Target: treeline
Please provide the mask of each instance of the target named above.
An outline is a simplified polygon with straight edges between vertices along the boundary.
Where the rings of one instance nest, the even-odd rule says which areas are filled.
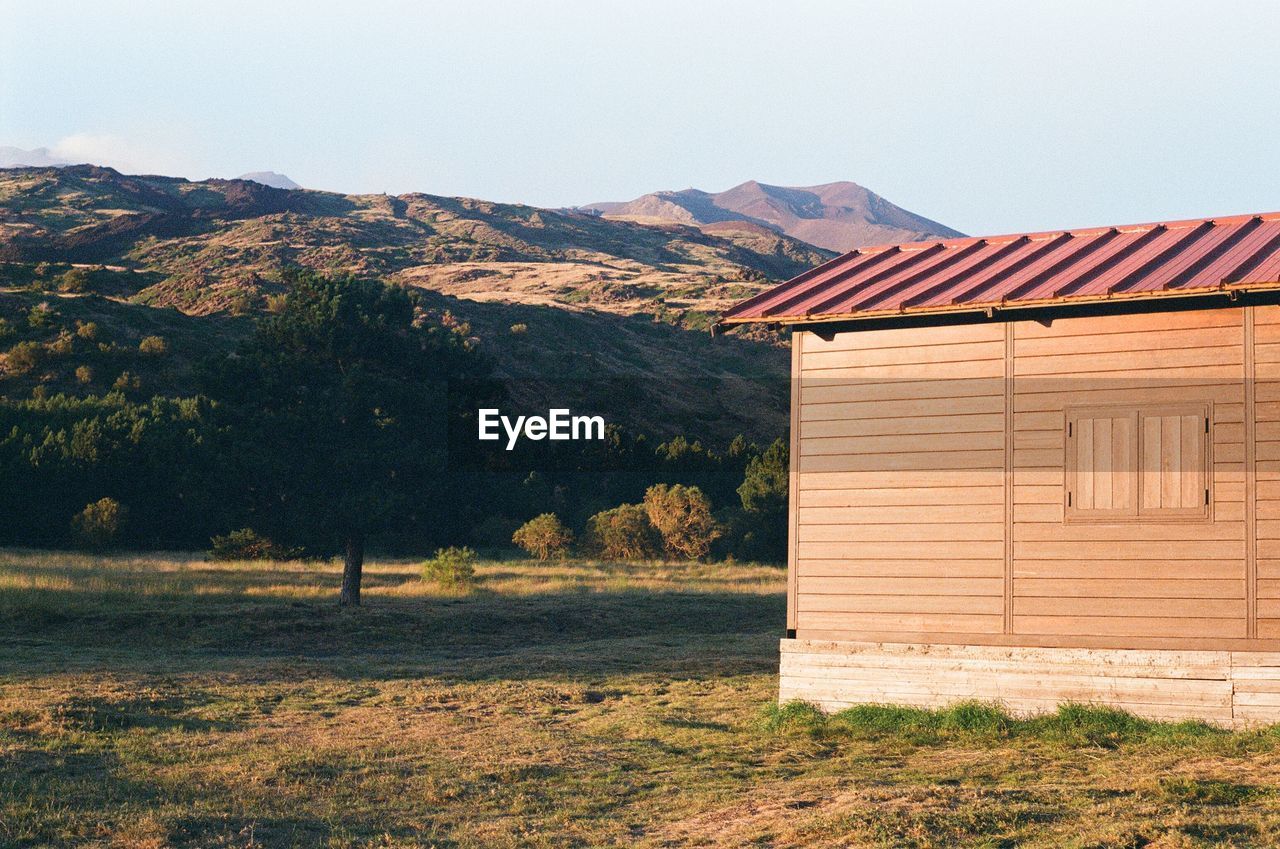
[[[655,483],[697,488],[714,516],[717,532],[711,555],[776,560],[785,540],[786,445],[758,446],[740,437],[721,447],[683,438],[657,443],[612,424],[603,441],[523,443],[513,452],[476,440],[476,409],[502,405],[507,393],[466,336],[433,320],[408,289],[297,272],[278,311],[259,320],[254,334],[233,353],[215,356],[198,368],[198,395],[140,400],[119,388],[86,398],[57,395],[0,401],[0,543],[45,546],[110,544],[133,548],[206,548],[212,538],[248,527],[256,536],[319,557],[342,552],[358,565],[366,543],[391,552],[418,553],[449,545],[510,546],[513,532],[532,517],[553,512],[572,532],[586,536],[593,517],[622,505],[639,504]]]
[[[219,403],[205,396],[131,401],[119,392],[79,399],[63,395],[0,403],[0,543],[61,548],[101,544],[78,533],[74,518],[102,499],[114,501],[126,511],[107,541],[114,546],[137,549],[204,549],[214,537],[257,525],[258,536],[267,538],[269,523],[259,500],[262,481],[252,468],[262,446],[239,444],[225,428]],[[511,548],[513,533],[530,518],[551,512],[580,539],[587,540],[592,517],[623,505],[640,504],[654,484],[692,486],[705,496],[720,531],[710,555],[768,561],[782,557],[785,534],[787,451],[782,439],[764,448],[740,436],[719,450],[682,437],[659,443],[611,424],[602,443],[544,443],[546,454],[527,448],[487,468],[483,455],[441,464],[438,478],[405,505],[399,519],[378,533],[373,542],[387,552],[414,554],[453,544],[492,549]],[[291,456],[308,449],[300,436]],[[301,545],[312,554],[326,547]]]

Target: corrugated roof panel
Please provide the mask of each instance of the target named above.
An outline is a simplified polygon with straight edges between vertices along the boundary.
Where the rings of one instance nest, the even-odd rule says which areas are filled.
[[[1185,251],[1154,269],[1127,291],[1134,292],[1155,291],[1167,288],[1177,288],[1183,281],[1193,278],[1199,270],[1206,266],[1227,250],[1248,232],[1247,227],[1226,227],[1214,225],[1210,231]]]
[[[932,257],[930,262],[900,269],[897,273],[886,277],[873,284],[844,289],[823,304],[821,308],[842,311],[869,309],[879,302],[896,301],[904,289],[914,285],[917,281],[945,273],[987,247],[986,242],[978,241],[966,246],[942,248]]]
[[[1004,244],[993,244],[971,263],[961,268],[953,269],[950,274],[939,279],[933,278],[921,281],[903,293],[901,304],[904,309],[911,306],[936,303],[946,303],[957,289],[974,290],[981,286],[990,286],[1000,279],[1000,275],[1010,273],[1021,262],[1027,262],[1035,256],[1036,245],[1026,238],[1019,238]]]
[[[896,252],[881,263],[866,267],[857,274],[847,278],[833,279],[810,288],[804,297],[797,300],[787,308],[787,312],[804,315],[821,314],[827,311],[822,305],[828,302],[841,299],[848,292],[871,286],[887,278],[893,277],[930,259],[945,250],[940,243],[921,248]],[[769,315],[777,314],[771,308]]]
[[[1280,288],[1280,213],[1102,228],[935,241],[861,248],[733,307],[721,320],[727,323],[750,321],[804,322],[924,312],[952,312],[997,307],[1125,298],[1153,298],[1225,287]]]
[[[1035,291],[1048,281],[1047,289],[1052,290],[1056,276],[1073,267],[1082,265],[1092,253],[1102,249],[1107,243],[1119,235],[1115,229],[1080,235],[1069,233],[1063,233],[1070,241],[1063,241],[1061,237],[1052,244],[1059,245],[1055,249],[1003,281],[998,294],[1001,303],[1021,300],[1030,292]]]
[[[1232,277],[1251,259],[1280,233],[1280,221],[1264,221],[1256,225],[1228,251],[1218,257],[1184,284],[1182,288],[1208,288],[1221,286],[1228,283],[1245,282]]]

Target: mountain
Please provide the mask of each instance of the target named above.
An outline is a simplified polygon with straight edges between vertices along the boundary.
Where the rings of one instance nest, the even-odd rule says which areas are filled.
[[[287,176],[273,171],[259,171],[242,174],[235,179],[251,181],[270,187],[282,189],[301,189],[302,187]]]
[[[0,325],[0,362],[6,349],[27,341],[49,349],[40,368],[19,374],[0,365],[0,396],[27,394],[38,385],[49,392],[102,393],[126,370],[142,380],[142,391],[188,392],[191,365],[210,349],[233,343],[250,325],[244,318],[268,310],[287,286],[283,272],[292,266],[381,279],[419,288],[429,311],[476,340],[533,410],[576,398],[575,408],[625,397],[629,409],[617,419],[654,434],[771,439],[785,430],[789,359],[775,334],[753,328],[713,339],[706,329],[725,307],[832,257],[831,253],[761,226],[714,233],[676,223],[648,225],[587,214],[416,193],[394,196],[277,189],[249,180],[206,180],[124,175],[108,167],[78,166],[0,170]],[[172,344],[166,359],[136,354],[142,337],[161,334]],[[80,353],[79,325],[96,322],[104,336]],[[46,303],[55,315],[34,325],[27,317]],[[620,379],[628,388],[614,391],[605,385]],[[88,366],[93,378],[80,380],[80,365]]]
[[[44,167],[57,167],[69,164],[69,162],[52,155],[49,149],[41,147],[30,150],[9,146],[0,146],[0,168],[7,168],[27,166]]]
[[[778,232],[828,250],[843,252],[865,245],[962,236],[960,232],[906,210],[853,182],[838,182],[806,187],[781,187],[750,181],[717,194],[695,189],[653,192],[631,201],[595,203],[578,209],[613,219],[646,223],[677,222],[702,228],[709,232],[722,233],[732,229],[753,228]]]

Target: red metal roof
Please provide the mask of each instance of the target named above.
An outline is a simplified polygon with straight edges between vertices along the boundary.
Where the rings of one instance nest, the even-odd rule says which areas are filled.
[[[737,305],[725,313],[721,323],[764,322],[794,323],[871,318],[921,313],[945,313],[1129,299],[1151,299],[1231,290],[1280,288],[1280,213],[1260,214],[1125,226],[909,243],[859,248]]]

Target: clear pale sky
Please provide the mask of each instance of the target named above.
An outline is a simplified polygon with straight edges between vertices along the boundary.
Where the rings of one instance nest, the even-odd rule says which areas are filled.
[[[319,2],[83,2],[0,0],[0,145],[36,147],[129,170],[202,178],[276,169],[308,187],[352,192],[417,191],[555,206],[631,198],[652,190],[697,187],[717,192],[750,178],[789,186],[853,179],[907,208],[972,234],[1129,222],[1280,209],[1280,2],[1208,2],[652,2]]]

